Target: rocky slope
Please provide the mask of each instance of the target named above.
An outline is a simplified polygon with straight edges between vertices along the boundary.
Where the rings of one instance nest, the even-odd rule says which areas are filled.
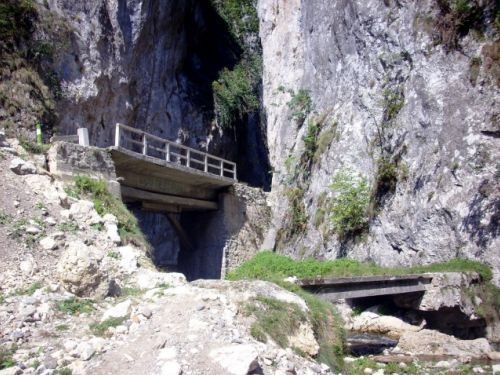
[[[447,14],[434,0],[414,2],[398,1],[299,1],[261,0],[259,4],[264,72],[264,102],[268,119],[268,136],[270,159],[274,170],[272,200],[274,211],[274,228],[265,244],[292,255],[333,258],[344,255],[389,266],[437,262],[459,257],[481,260],[493,267],[495,283],[500,284],[499,201],[498,168],[498,32],[489,14],[494,14],[493,3],[483,2],[481,25],[457,32],[453,44],[442,35],[441,23],[459,16],[452,2]],[[356,186],[356,178],[366,178],[370,190],[371,210],[360,219],[359,231],[351,236],[339,236],[339,230],[332,224],[331,207],[338,192],[331,188],[334,177],[342,172],[354,175],[350,185]]]
[[[302,319],[297,330],[286,331],[290,345],[283,347],[270,340],[266,344],[257,340],[251,335],[251,327],[256,318],[252,313],[246,313],[247,306],[254,306],[261,296],[292,306],[305,315],[309,310],[303,299],[268,282],[248,282],[200,281],[189,285],[183,274],[157,272],[142,247],[126,244],[118,232],[116,219],[112,214],[99,215],[91,201],[69,197],[66,193],[68,186],[45,169],[44,159],[28,154],[15,139],[5,140],[2,132],[0,140],[0,292],[0,374],[55,374],[61,373],[84,374],[136,373],[161,374],[245,374],[249,373],[282,374],[289,372],[300,374],[331,374],[328,366],[313,361],[319,349],[309,318]]]

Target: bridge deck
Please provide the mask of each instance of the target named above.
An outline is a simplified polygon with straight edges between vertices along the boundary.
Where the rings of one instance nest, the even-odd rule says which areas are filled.
[[[346,277],[342,278],[329,278],[307,279],[301,280],[298,284],[307,290],[309,290],[328,300],[347,299],[399,294],[421,292],[425,291],[427,286],[432,280],[432,275],[424,274],[415,274],[413,275],[389,276]]]
[[[115,145],[109,148],[116,170],[116,174],[120,179],[122,197],[129,202],[142,202],[144,209],[156,211],[173,212],[179,212],[183,210],[212,210],[217,209],[217,194],[221,189],[233,185],[236,181],[236,164],[218,157],[169,141],[118,123],[116,127]]]

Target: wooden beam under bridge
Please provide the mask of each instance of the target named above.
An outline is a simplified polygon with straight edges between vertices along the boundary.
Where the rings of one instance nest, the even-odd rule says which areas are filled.
[[[160,205],[166,205],[171,208],[173,206],[179,207],[182,210],[197,210],[201,211],[212,210],[218,210],[218,205],[216,202],[204,200],[189,198],[151,192],[121,185],[121,193],[123,198],[128,201],[139,201],[157,204],[157,207],[160,208]],[[150,207],[154,207],[151,204]]]

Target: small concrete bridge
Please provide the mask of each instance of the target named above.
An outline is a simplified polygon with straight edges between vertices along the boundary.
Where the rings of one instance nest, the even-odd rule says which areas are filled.
[[[424,292],[432,280],[433,276],[429,274],[411,274],[413,275],[390,276],[373,276],[355,277],[304,279],[299,281],[298,285],[304,289],[316,294],[320,297],[332,301],[340,299],[350,299],[389,295]]]
[[[235,163],[153,135],[137,129],[117,123],[115,133],[115,144],[109,148],[115,166],[117,178],[120,182],[122,198],[126,202],[141,202],[143,209],[151,211],[178,213],[182,211],[200,211],[217,209],[217,195],[220,190],[237,182],[237,171]]]

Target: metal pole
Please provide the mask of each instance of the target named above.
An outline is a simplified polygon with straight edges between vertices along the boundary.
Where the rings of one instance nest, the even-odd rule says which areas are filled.
[[[147,136],[144,132],[143,135],[143,155],[147,155]]]

